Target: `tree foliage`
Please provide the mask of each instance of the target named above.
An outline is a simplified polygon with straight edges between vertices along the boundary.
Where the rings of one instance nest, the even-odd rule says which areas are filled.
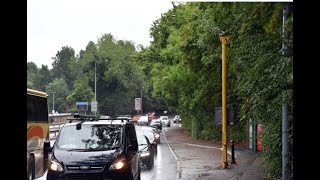
[[[38,70],[37,65],[33,62],[27,62],[27,88],[35,89],[34,86],[35,77],[38,72]]]
[[[55,79],[50,83],[46,86],[45,91],[49,95],[48,97],[48,101],[49,109],[52,110],[53,108],[53,99],[54,101],[54,110],[60,113],[63,112],[67,112],[68,109],[67,108],[66,98],[69,94],[69,92],[67,84],[63,78],[58,78],[60,79]],[[53,98],[54,95],[54,100]]]
[[[52,79],[51,76],[50,71],[46,65],[42,65],[41,68],[33,69],[35,68],[29,69],[31,70],[27,72],[30,73],[31,78],[29,79],[32,81],[28,81],[32,83],[32,88],[37,89],[35,90],[45,91],[45,86],[49,83],[50,83]]]
[[[229,127],[229,136],[237,141],[246,141],[246,125],[250,118],[258,119],[258,123],[263,124],[266,132],[274,132],[274,138],[268,139],[266,135],[262,135],[265,148],[263,155],[271,177],[280,177],[281,173],[279,170],[281,153],[280,144],[276,144],[281,138],[281,127],[274,122],[281,122],[281,105],[286,102],[292,105],[292,25],[293,17],[291,12],[288,18],[285,28],[287,33],[284,41],[288,49],[286,56],[281,55],[282,31],[282,10],[289,3],[230,3],[194,2],[176,5],[170,10],[155,21],[150,29],[150,34],[153,38],[151,45],[141,52],[139,64],[144,67],[148,67],[147,73],[151,75],[150,81],[153,90],[152,95],[159,99],[163,99],[168,106],[170,110],[179,112],[183,118],[183,127],[195,137],[199,138],[220,139],[221,135],[220,127],[216,127],[214,123],[214,107],[221,107],[221,44],[219,40],[219,33],[224,32],[229,34],[230,38],[228,46],[228,63],[227,70],[228,74],[227,95],[228,106],[236,108],[238,123],[233,127]]]
[[[71,60],[71,59],[75,57],[75,53],[72,47],[64,46],[61,50],[57,52],[56,56],[52,58],[53,60],[52,67],[53,67],[52,71],[54,79],[55,78],[63,78],[67,82],[68,88],[70,91],[73,87],[73,82],[74,78],[71,73],[69,65]]]

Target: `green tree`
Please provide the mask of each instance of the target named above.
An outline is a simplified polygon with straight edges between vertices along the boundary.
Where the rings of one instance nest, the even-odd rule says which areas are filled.
[[[111,115],[124,114],[131,113],[134,109],[134,98],[139,91],[145,76],[132,58],[136,52],[135,46],[131,41],[117,40],[110,34],[105,34],[98,38],[97,43],[90,41],[85,50],[81,50],[81,56],[71,59],[70,64],[71,73],[76,78],[74,82],[77,84],[82,84],[82,88],[86,83],[94,94],[95,90],[95,75],[96,77],[96,93],[98,105],[98,112]],[[69,103],[73,102],[73,96],[67,99]],[[94,99],[90,99],[90,102]]]
[[[221,139],[221,129],[216,127],[213,123],[214,117],[214,107],[221,106],[221,44],[219,40],[219,33],[226,32],[230,34],[230,41],[228,45],[228,89],[227,95],[228,106],[236,107],[238,124],[229,128],[228,136],[238,141],[246,141],[246,122],[251,118],[257,119],[259,123],[264,124],[265,132],[261,135],[266,149],[262,155],[270,176],[277,178],[281,175],[281,128],[276,122],[280,122],[282,98],[284,94],[288,103],[292,105],[292,57],[292,26],[293,18],[291,13],[286,24],[286,44],[288,48],[288,54],[284,57],[280,54],[281,44],[282,10],[287,3],[231,3],[193,2],[191,3],[180,3],[156,20],[150,29],[150,34],[153,40],[150,46],[144,49],[136,56],[136,60],[142,68],[148,79],[146,84],[151,84],[152,97],[163,100],[170,109],[178,111],[183,117],[183,126],[193,136],[198,138]],[[290,124],[292,128],[292,118]]]
[[[40,69],[38,69],[38,73],[34,75],[33,84],[34,88],[41,91],[45,91],[45,86],[49,84],[51,81],[52,80],[50,74],[50,70],[49,70],[47,65],[42,65]]]
[[[27,62],[27,88],[29,88],[33,89],[34,87],[34,82],[36,74],[38,74],[38,69],[37,65],[33,62]]]
[[[61,50],[57,52],[56,56],[52,58],[53,60],[52,67],[53,77],[56,78],[61,78],[65,79],[66,82],[69,90],[73,89],[73,82],[74,78],[71,73],[70,67],[69,66],[71,59],[75,57],[75,53],[72,47],[64,46]]]
[[[82,83],[76,83],[75,86],[75,90],[66,98],[68,105],[69,111],[74,112],[78,111],[77,110],[76,107],[76,102],[91,102],[94,98],[94,94],[92,90],[87,83],[86,84],[84,80]],[[85,80],[85,78],[82,79]]]
[[[67,95],[68,97],[69,92],[67,84],[63,78],[59,78],[54,80],[46,86],[46,90],[45,92],[49,95],[48,98],[48,102],[49,108],[52,112],[53,106],[53,94],[54,96],[54,110],[60,113],[63,113],[68,112],[66,100]]]

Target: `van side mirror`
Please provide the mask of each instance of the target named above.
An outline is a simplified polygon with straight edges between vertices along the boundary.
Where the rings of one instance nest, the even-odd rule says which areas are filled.
[[[138,144],[137,140],[133,140],[132,142],[133,144],[134,150],[136,150],[137,152],[138,148]]]
[[[50,145],[50,141],[46,141],[45,143],[44,141],[44,152],[47,153],[52,153],[52,147]]]
[[[155,142],[150,142],[151,147],[152,146],[156,146],[158,144]]]
[[[138,145],[137,140],[132,139],[131,142],[133,143],[128,146],[128,150],[130,150],[137,151],[138,149]]]

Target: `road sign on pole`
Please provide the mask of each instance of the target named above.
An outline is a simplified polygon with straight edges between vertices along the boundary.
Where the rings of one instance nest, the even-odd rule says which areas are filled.
[[[141,98],[135,98],[135,110],[139,111],[140,109],[141,111]]]
[[[91,101],[91,112],[97,112],[97,101]]]
[[[88,102],[76,102],[77,110],[80,111],[84,111],[88,110]]]

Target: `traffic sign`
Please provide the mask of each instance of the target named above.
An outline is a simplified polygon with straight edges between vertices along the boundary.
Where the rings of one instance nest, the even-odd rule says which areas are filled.
[[[97,112],[97,101],[91,101],[91,112]]]
[[[88,102],[76,102],[77,110],[80,111],[84,111],[88,110]]]
[[[135,110],[139,111],[140,109],[141,111],[141,98],[135,98]]]

